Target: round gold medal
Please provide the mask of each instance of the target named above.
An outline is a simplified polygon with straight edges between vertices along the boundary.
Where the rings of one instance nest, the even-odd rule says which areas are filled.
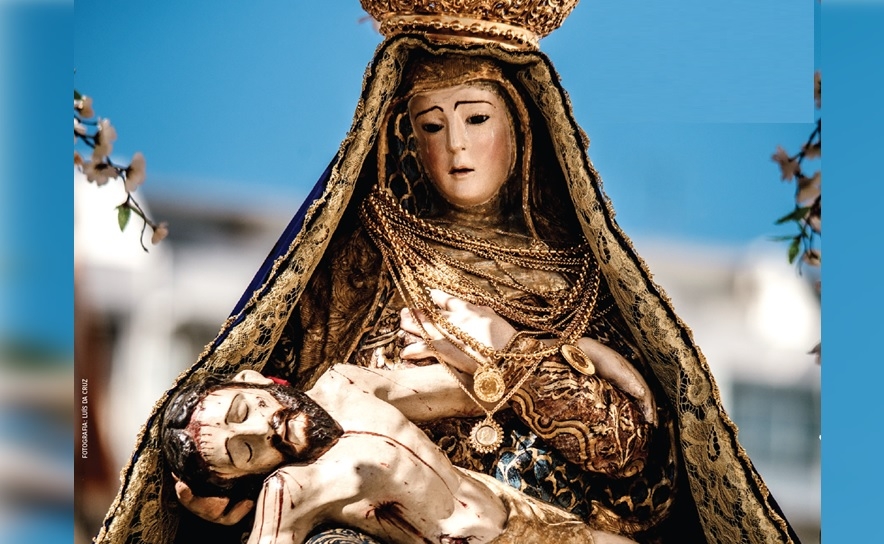
[[[494,420],[489,417],[478,423],[473,427],[470,436],[470,443],[472,448],[480,453],[489,453],[497,450],[501,445],[503,438],[503,432],[501,427]]]
[[[503,397],[505,385],[502,374],[497,368],[481,368],[474,376],[473,388],[476,396],[484,402],[493,403],[498,401]]]
[[[577,371],[585,375],[593,375],[595,372],[595,366],[588,356],[577,346],[570,344],[565,344],[561,346],[560,351],[565,360]]]

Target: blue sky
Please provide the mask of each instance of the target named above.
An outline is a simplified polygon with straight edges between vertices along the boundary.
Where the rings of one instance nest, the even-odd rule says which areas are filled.
[[[784,231],[771,223],[790,208],[792,187],[779,183],[776,165],[768,159],[779,143],[794,152],[809,134],[813,120],[814,6],[805,0],[751,0],[740,4],[687,0],[675,4],[622,0],[582,1],[562,27],[540,43],[558,70],[571,97],[577,118],[593,142],[589,152],[617,209],[621,226],[633,236],[652,235],[737,245]],[[369,25],[357,0],[304,3],[287,0],[252,2],[224,0],[211,3],[118,2],[76,1],[74,39],[75,88],[94,97],[96,110],[119,129],[116,150],[122,162],[139,150],[147,156],[149,177],[142,198],[162,192],[199,200],[274,200],[294,209],[331,158],[351,124],[365,68],[381,38]]]

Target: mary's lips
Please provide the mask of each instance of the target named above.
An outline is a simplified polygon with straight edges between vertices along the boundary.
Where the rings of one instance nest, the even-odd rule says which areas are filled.
[[[471,168],[464,167],[460,168],[452,168],[448,173],[453,175],[455,174],[468,173],[473,171],[473,169]]]

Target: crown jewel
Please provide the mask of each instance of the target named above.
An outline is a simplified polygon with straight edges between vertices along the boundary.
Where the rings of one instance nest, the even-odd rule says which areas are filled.
[[[537,49],[539,40],[560,26],[580,0],[360,0],[364,9],[380,23],[380,31],[387,37],[405,33],[423,33],[438,39],[461,41],[491,40],[516,49]]]

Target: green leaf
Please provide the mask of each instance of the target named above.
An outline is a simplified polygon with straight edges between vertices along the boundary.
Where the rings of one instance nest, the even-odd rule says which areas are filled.
[[[74,100],[80,100],[82,97],[81,93],[79,93],[75,88],[74,91]]]
[[[801,236],[795,236],[788,250],[788,259],[790,264],[794,263],[795,260],[800,250]]]
[[[121,231],[123,231],[127,225],[130,218],[131,212],[130,208],[124,204],[117,207],[118,213],[118,223]]]
[[[796,207],[796,209],[784,216],[778,219],[775,224],[779,225],[791,221],[800,221],[804,219],[812,207]]]

